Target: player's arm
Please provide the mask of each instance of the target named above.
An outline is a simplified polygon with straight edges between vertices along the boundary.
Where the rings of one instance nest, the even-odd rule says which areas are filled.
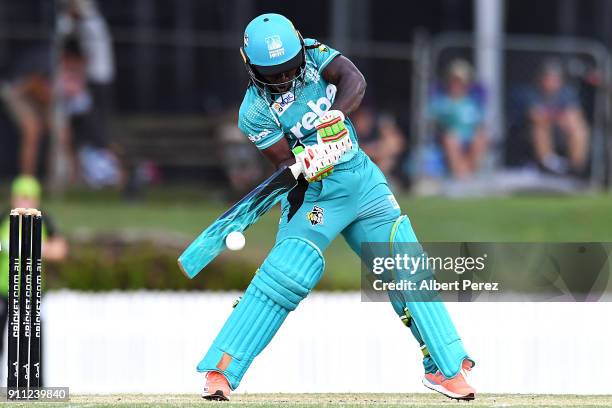
[[[284,165],[288,166],[294,164],[296,161],[295,157],[290,148],[288,142],[286,138],[282,138],[271,146],[261,151],[263,154],[277,169]]]
[[[327,114],[317,120],[315,124],[319,134],[320,145],[335,144],[331,149],[322,148],[314,154],[322,158],[321,163],[316,163],[316,170],[312,170],[312,174],[305,174],[309,181],[318,180],[330,174],[335,163],[343,152],[351,149],[352,145],[344,124],[337,121],[344,122],[344,116],[354,111],[360,104],[366,90],[366,81],[362,74],[350,60],[343,56],[337,56],[325,68],[321,74],[327,81],[336,85],[337,89],[335,100]],[[305,167],[311,160],[303,160],[313,157],[313,153],[307,151],[301,152],[292,152],[286,139],[283,138],[261,152],[278,168],[284,165],[290,165],[296,162],[296,157]],[[332,151],[331,155],[326,153]]]
[[[347,58],[340,55],[333,59],[325,68],[322,73],[324,79],[337,86],[337,91],[334,103],[329,110],[338,110],[344,113],[344,115],[348,115],[358,108],[364,96],[367,84],[363,75],[353,63]]]

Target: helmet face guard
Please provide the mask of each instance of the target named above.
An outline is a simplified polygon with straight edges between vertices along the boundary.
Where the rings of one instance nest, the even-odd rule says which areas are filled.
[[[251,64],[242,47],[240,51],[243,58],[250,80],[255,86],[266,94],[277,95],[283,94],[290,91],[293,91],[304,83],[306,60],[304,46],[295,56],[285,63],[273,66],[260,66]],[[284,82],[271,83],[266,80],[264,76],[272,76],[287,72],[294,69],[298,69],[294,77]]]

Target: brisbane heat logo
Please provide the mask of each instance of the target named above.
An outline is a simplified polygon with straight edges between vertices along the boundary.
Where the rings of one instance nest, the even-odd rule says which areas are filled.
[[[309,220],[312,226],[323,224],[324,218],[324,209],[320,207],[315,205],[311,211],[306,214],[307,219]]]
[[[269,53],[269,58],[276,58],[281,56],[286,53],[279,35],[273,35],[275,36],[266,37],[265,39]]]

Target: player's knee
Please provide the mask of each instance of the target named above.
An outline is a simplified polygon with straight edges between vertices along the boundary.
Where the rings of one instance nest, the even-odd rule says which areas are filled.
[[[320,279],[324,268],[324,259],[319,249],[312,242],[296,237],[289,237],[276,244],[266,259],[253,280],[252,284],[273,301],[289,311],[294,310],[301,300],[305,298]]]
[[[402,215],[398,217],[393,226],[390,239],[391,242],[407,242],[418,242],[418,240],[407,215]]]
[[[414,259],[426,257],[426,254],[422,246],[418,241],[409,219],[406,215],[398,217],[393,226],[390,238],[391,246],[391,256],[395,255],[408,256]],[[405,280],[420,283],[422,280],[431,278],[432,272],[428,265],[422,265],[417,270],[409,271],[404,269],[395,271],[393,279]]]

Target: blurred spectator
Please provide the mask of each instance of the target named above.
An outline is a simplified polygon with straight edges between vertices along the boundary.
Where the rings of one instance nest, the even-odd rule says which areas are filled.
[[[359,138],[359,145],[378,166],[391,182],[393,182],[393,172],[395,171],[401,156],[406,146],[405,138],[392,116],[388,115],[378,115],[369,105],[362,104],[359,109],[352,114],[350,118],[354,125]]]
[[[2,251],[0,251],[0,333],[4,333],[4,328],[7,322],[8,302],[8,290],[9,254],[8,250],[9,244],[9,212],[8,210],[0,214],[0,240],[2,247]],[[11,197],[10,208],[36,208],[40,210],[41,186],[35,178],[30,176],[20,176],[13,181],[11,192]],[[66,258],[68,251],[68,246],[65,239],[59,234],[54,224],[48,214],[43,210],[43,258],[47,260],[56,261],[61,261]],[[3,354],[4,346],[4,341],[0,339],[0,355]]]
[[[123,176],[120,163],[114,151],[110,148],[109,131],[110,116],[112,111],[112,87],[115,71],[112,41],[107,24],[93,0],[63,0],[59,19],[58,30],[61,38],[75,38],[85,58],[85,70],[86,88],[91,100],[90,107],[72,115],[72,125],[74,132],[74,142],[77,150],[82,180],[92,187],[102,187],[123,184]]]
[[[589,142],[589,130],[581,109],[576,91],[566,84],[561,66],[557,61],[547,61],[541,68],[538,74],[536,85],[530,88],[527,93],[527,116],[535,158],[542,169],[555,174],[565,174],[569,172],[580,175],[584,170],[588,154]],[[555,149],[555,136],[563,138],[567,148],[567,159],[560,156]]]
[[[446,76],[444,86],[435,90],[430,103],[429,114],[434,123],[436,135],[436,139],[440,141],[447,164],[454,178],[461,179],[467,178],[477,170],[487,148],[488,140],[483,124],[484,116],[483,90],[472,79],[472,68],[469,63],[463,60],[454,60],[449,65]]]
[[[86,131],[86,143],[95,147],[107,147],[109,143],[109,133],[108,129],[110,116],[112,109],[112,87],[115,71],[112,41],[107,24],[93,0],[63,0],[59,19],[58,30],[61,38],[72,37],[76,38],[85,57],[85,67],[87,86],[93,100],[92,108],[87,111],[87,119],[93,125],[88,127]]]
[[[70,143],[71,134],[67,116],[71,112],[86,108],[90,103],[87,96],[83,90],[83,74],[84,60],[78,48],[74,47],[74,43],[66,42],[60,57],[58,75],[58,89],[65,109],[55,110],[53,105],[52,64],[50,50],[46,49],[35,50],[25,56],[18,64],[14,71],[11,79],[3,84],[0,90],[0,95],[5,106],[17,127],[21,140],[19,149],[18,172],[22,174],[35,175],[38,171],[40,160],[39,154],[42,140],[45,136],[50,135],[54,130],[58,133],[58,137],[61,149],[66,152],[70,151]]]

